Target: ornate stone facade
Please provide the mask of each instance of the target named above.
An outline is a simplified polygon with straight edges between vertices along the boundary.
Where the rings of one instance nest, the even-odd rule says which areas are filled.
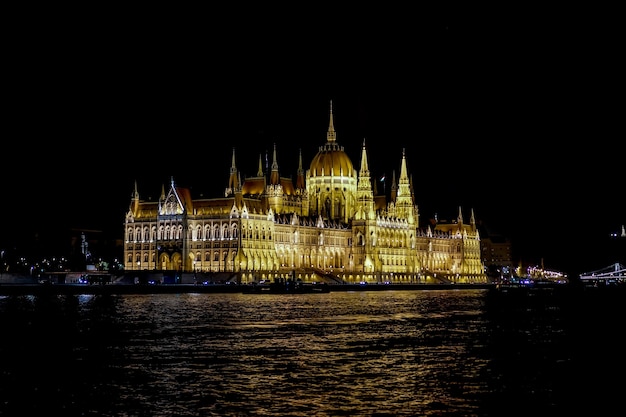
[[[281,277],[295,277],[304,281],[390,283],[429,283],[434,282],[485,283],[487,279],[481,259],[480,238],[472,210],[469,223],[465,224],[460,207],[456,222],[430,224],[420,228],[418,210],[407,171],[406,156],[403,151],[398,181],[393,176],[390,198],[377,194],[369,171],[366,145],[362,146],[359,171],[355,169],[350,159],[336,140],[331,103],[327,140],[313,159],[308,170],[304,171],[301,156],[296,180],[280,177],[275,149],[270,173],[264,173],[260,158],[257,176],[241,180],[233,151],[229,179],[224,198],[193,199],[190,190],[176,185],[173,178],[166,193],[165,186],[158,201],[141,201],[136,185],[125,223],[124,257],[126,270],[173,271],[184,273],[228,273],[242,283]]]

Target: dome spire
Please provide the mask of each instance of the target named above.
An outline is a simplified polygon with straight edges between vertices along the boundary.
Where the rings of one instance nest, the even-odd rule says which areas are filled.
[[[327,141],[328,143],[332,143],[336,142],[336,135],[334,127],[333,113],[332,104],[332,100],[330,100],[330,116],[329,127],[327,133]]]

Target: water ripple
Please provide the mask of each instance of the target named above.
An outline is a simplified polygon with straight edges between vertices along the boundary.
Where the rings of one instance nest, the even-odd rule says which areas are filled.
[[[485,290],[453,291],[382,291],[299,295],[203,294],[180,294],[54,297],[50,298],[8,297],[0,299],[0,358],[1,393],[0,415],[58,413],[67,416],[468,416],[512,415],[515,409],[556,411],[563,392],[553,381],[565,381],[578,357],[566,342],[581,339],[580,329],[570,324],[558,306],[539,312],[523,308],[511,310],[516,316],[502,315],[488,305]]]

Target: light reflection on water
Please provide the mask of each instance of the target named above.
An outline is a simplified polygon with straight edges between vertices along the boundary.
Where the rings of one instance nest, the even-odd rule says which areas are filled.
[[[523,369],[515,365],[521,354],[519,347],[536,349],[554,365],[571,359],[562,342],[565,325],[554,317],[538,320],[536,315],[519,314],[514,328],[486,311],[486,290],[454,290],[450,291],[381,291],[291,295],[249,294],[177,294],[102,296],[0,297],[0,313],[2,320],[2,415],[48,413],[56,408],[66,416],[325,416],[473,416],[500,415],[499,398],[513,399],[518,394],[535,393],[537,407],[557,409],[553,375],[540,376],[547,371],[526,363]],[[506,386],[515,383],[515,393]],[[551,358],[559,349],[561,357]]]

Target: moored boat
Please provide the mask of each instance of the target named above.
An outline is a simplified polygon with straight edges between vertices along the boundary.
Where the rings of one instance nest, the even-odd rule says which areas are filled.
[[[304,283],[300,281],[289,279],[276,279],[275,281],[269,284],[260,284],[251,286],[244,292],[258,294],[291,294],[314,293],[326,293],[330,292],[329,285],[325,283]]]

